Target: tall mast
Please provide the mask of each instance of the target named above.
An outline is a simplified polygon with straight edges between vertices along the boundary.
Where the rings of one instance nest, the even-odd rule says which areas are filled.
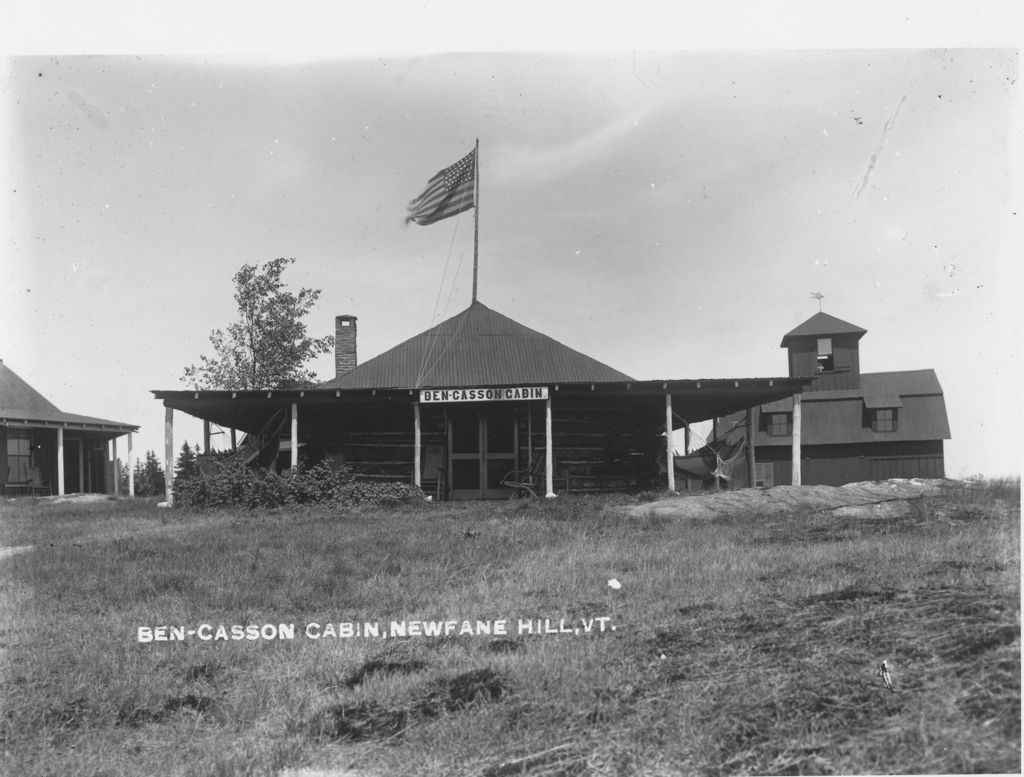
[[[479,194],[479,139],[476,140],[474,159],[474,173],[475,177],[474,186],[474,247],[473,270],[472,301],[474,304],[477,300],[478,272],[478,234]]]

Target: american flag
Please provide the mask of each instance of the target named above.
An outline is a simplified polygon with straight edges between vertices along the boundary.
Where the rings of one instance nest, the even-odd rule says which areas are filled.
[[[434,175],[421,195],[409,203],[406,223],[413,221],[421,225],[427,225],[460,213],[474,206],[475,160],[475,149],[458,161]]]

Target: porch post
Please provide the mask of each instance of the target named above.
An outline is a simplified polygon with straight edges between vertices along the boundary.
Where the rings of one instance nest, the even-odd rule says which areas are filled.
[[[296,402],[291,403],[291,469],[297,469],[299,460],[298,455],[298,406]]]
[[[545,404],[545,437],[546,451],[545,460],[546,498],[554,498],[556,495],[553,488],[553,443],[552,420],[552,402],[550,394]]]
[[[748,464],[748,487],[754,487],[756,483],[756,478],[755,471],[756,469],[754,437],[753,430],[754,426],[753,421],[753,408],[747,408],[746,413],[747,464]]]
[[[64,431],[62,427],[57,427],[57,494],[61,496],[65,495],[65,473],[64,450]]]
[[[127,436],[127,455],[128,477],[128,481],[129,497],[135,497],[134,480],[133,441],[133,433],[129,432]]]
[[[168,506],[173,506],[173,459],[174,453],[173,430],[173,407],[165,406],[165,462],[164,466],[165,482],[165,500]]]
[[[422,486],[421,475],[421,414],[419,402],[413,402],[414,416],[414,477],[413,481],[416,487]]]
[[[120,495],[119,490],[119,466],[117,452],[117,438],[115,437],[111,439],[112,448],[113,478],[113,487],[112,491],[115,499],[119,498]]]
[[[672,398],[670,393],[665,393],[666,455],[666,462],[668,477],[668,491],[674,494],[676,490],[674,468],[674,451],[672,421],[673,417],[672,408]]]
[[[532,472],[533,460],[533,443],[532,420],[532,403],[528,402],[527,407],[528,412],[527,419],[527,470]]]
[[[796,393],[793,397],[792,442],[792,477],[791,484],[797,486],[801,485],[801,395]]]

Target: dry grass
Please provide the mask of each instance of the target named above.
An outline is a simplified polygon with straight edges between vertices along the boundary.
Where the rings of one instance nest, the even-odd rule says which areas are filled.
[[[16,775],[272,774],[301,765],[345,767],[367,774],[724,774],[1020,772],[1019,483],[981,482],[918,501],[906,516],[852,520],[824,513],[682,522],[617,517],[613,509],[627,498],[445,505],[382,511],[191,515],[126,501],[82,509],[37,503],[0,506],[0,537],[38,549],[0,561],[3,772]],[[609,616],[618,630],[579,635],[494,635],[377,639],[136,643],[137,626],[306,622],[418,619],[588,618]],[[885,658],[894,673],[891,693],[874,673]]]

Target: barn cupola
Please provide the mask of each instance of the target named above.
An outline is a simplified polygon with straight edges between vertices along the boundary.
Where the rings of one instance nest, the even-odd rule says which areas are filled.
[[[783,336],[781,346],[788,349],[789,377],[815,377],[814,383],[809,387],[810,391],[860,389],[859,340],[866,333],[864,329],[824,313],[819,312]]]

